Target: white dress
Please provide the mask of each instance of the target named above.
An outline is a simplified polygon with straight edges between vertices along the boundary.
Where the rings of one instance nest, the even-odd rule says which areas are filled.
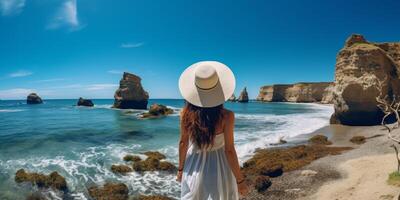
[[[225,154],[224,145],[225,145],[224,138],[224,133],[215,135],[214,144],[211,148],[200,150],[197,145],[190,141],[187,153],[183,171],[181,187],[181,200],[235,200],[239,199],[236,180],[232,172]]]

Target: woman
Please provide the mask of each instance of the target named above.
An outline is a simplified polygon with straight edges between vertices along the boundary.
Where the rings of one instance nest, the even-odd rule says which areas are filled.
[[[244,178],[240,171],[240,167],[234,145],[234,114],[233,112],[223,108],[223,103],[233,94],[235,87],[235,79],[233,73],[228,67],[221,63],[213,61],[204,61],[192,65],[185,70],[180,77],[179,84],[180,91],[186,102],[185,106],[181,113],[181,133],[179,147],[179,164],[177,180],[181,182],[181,199],[186,200],[234,200],[239,199],[239,193],[244,195],[249,191]]]

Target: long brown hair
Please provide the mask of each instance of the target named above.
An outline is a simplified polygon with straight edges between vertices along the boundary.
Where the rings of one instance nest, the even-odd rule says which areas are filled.
[[[200,148],[207,147],[212,144],[216,134],[216,126],[222,117],[223,105],[215,106],[217,107],[204,108],[196,106],[188,102],[186,102],[182,112],[181,122],[183,126],[184,131],[189,134],[192,141]]]

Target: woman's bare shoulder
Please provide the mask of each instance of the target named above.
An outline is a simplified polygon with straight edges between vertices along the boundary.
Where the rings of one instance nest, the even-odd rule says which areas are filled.
[[[230,110],[224,108],[223,111],[223,118],[226,120],[230,121],[234,119],[234,112]]]

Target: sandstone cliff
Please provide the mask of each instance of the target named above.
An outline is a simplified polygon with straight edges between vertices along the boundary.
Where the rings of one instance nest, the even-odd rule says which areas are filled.
[[[309,82],[303,82],[305,83],[285,84],[279,84],[261,87],[259,94],[257,98],[258,101],[273,102],[311,102],[332,103],[332,88],[333,83],[329,82],[317,82],[313,83]]]
[[[400,43],[373,43],[366,41],[362,35],[352,35],[346,41],[344,48],[340,50],[336,58],[335,85],[333,92],[335,112],[331,118],[331,123],[337,124],[354,125],[374,125],[379,124],[383,114],[377,107],[376,97],[379,93],[376,83],[381,82],[383,86],[382,91],[383,95],[388,95],[390,99],[394,95],[400,95],[400,81],[399,77],[400,63]]]
[[[120,85],[116,92],[115,91],[114,99],[115,97],[114,106],[112,107],[123,109],[147,109],[148,100],[149,96],[148,94],[143,88],[141,84],[141,79],[140,77],[130,73],[124,72],[123,77],[120,81]]]

